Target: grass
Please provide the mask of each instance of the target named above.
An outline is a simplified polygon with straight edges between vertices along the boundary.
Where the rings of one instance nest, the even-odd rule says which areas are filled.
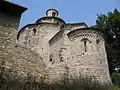
[[[98,81],[93,81],[92,79],[88,78],[81,78],[81,77],[78,79],[74,79],[70,80],[66,79],[65,78],[59,81],[49,84],[42,82],[36,82],[36,80],[31,77],[30,77],[27,79],[23,81],[22,80],[20,81],[16,79],[10,79],[10,76],[9,78],[7,77],[3,77],[1,74],[0,79],[0,90],[120,90],[120,88],[114,85],[106,84],[107,85],[102,85],[97,82]]]
[[[63,78],[63,79],[53,83],[47,84],[49,83],[45,83],[44,79],[39,82],[36,81],[36,78],[34,78],[30,75],[28,75],[28,77],[26,79],[22,80],[18,79],[14,77],[11,77],[11,73],[9,72],[10,73],[5,73],[5,69],[2,65],[0,68],[1,69],[0,72],[1,70],[0,75],[0,90],[120,90],[120,87],[118,86],[107,84],[103,85],[99,84],[97,80],[92,81],[94,80],[90,78],[89,77],[85,78],[81,76],[78,78],[73,79],[69,80],[68,79],[66,76],[65,78],[66,74]]]

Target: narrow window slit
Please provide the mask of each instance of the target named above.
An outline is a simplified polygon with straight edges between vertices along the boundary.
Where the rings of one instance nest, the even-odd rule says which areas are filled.
[[[56,13],[54,12],[52,12],[52,16],[55,17]]]
[[[50,58],[50,62],[52,62],[52,58]]]
[[[52,65],[54,62],[52,53],[49,57],[49,61],[51,62]]]
[[[36,29],[34,27],[33,32],[35,36],[36,34]]]
[[[90,42],[87,38],[83,38],[81,41],[83,44],[84,52],[87,52],[88,50],[87,46],[88,42],[91,43],[93,42]]]
[[[87,51],[86,48],[86,41],[84,41],[84,45],[85,53]]]
[[[97,38],[96,43],[99,44],[100,40],[98,39]]]

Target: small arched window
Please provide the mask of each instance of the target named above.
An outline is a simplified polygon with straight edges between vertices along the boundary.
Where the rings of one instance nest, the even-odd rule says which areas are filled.
[[[54,63],[53,56],[53,55],[52,53],[49,57],[49,61],[51,62],[52,65]]]
[[[98,53],[99,52],[100,46],[99,42],[100,44],[100,40],[98,38],[96,41],[97,47],[96,45],[97,49]]]
[[[36,28],[33,28],[33,32],[35,36],[36,34]]]
[[[84,46],[84,51],[87,52],[87,42],[90,41],[86,38],[84,38],[80,41],[83,42]]]
[[[97,38],[96,43],[99,44],[100,40],[98,39]]]
[[[53,58],[52,53],[49,57],[50,62],[54,61],[53,60]]]
[[[52,12],[52,17],[55,17],[56,13],[54,12]]]
[[[86,48],[86,41],[84,41],[84,47],[85,53],[87,51]]]

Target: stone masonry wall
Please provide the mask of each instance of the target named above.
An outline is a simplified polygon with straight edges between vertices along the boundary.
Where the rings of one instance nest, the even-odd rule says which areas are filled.
[[[16,44],[14,48],[14,50],[13,48],[10,52],[10,50],[6,53],[8,53],[8,56],[5,56],[4,61],[5,59],[5,67],[6,69],[12,71],[10,72],[14,74],[13,75],[15,74],[18,77],[23,79],[28,77],[28,75],[30,75],[34,77],[39,80],[42,78],[40,77],[45,77],[46,73],[44,70],[45,66],[45,65],[42,58],[39,54],[35,52],[20,45]]]
[[[46,64],[50,63],[49,62],[49,54],[50,56],[49,50],[50,52],[49,40],[60,31],[60,27],[62,27],[56,24],[38,24],[40,25],[36,25],[30,26],[26,28],[22,31],[18,40],[18,43],[23,46],[27,47],[27,48],[37,52],[42,57]]]
[[[0,25],[5,26],[3,27],[8,27],[13,28],[17,30],[19,25],[20,17],[22,16],[13,16],[5,14],[0,12]]]
[[[16,43],[17,37],[17,29],[18,25],[19,17],[10,16],[4,15],[0,13],[0,66],[6,68],[4,69],[7,74],[8,72],[10,76],[11,74],[11,79],[13,76],[14,80],[16,78],[26,78],[28,74],[35,76],[37,75],[37,78],[41,78],[41,76],[45,77],[45,74],[43,70],[43,69],[45,66],[43,62],[41,57],[35,52],[28,49],[23,46],[19,45]]]
[[[77,30],[70,32],[69,29],[71,28],[63,28],[65,29],[62,35],[60,35],[62,31],[58,33],[58,34],[51,42],[50,49],[51,53],[49,59],[49,65],[46,69],[49,75],[50,81],[58,80],[64,77],[65,76],[67,76],[67,78],[75,78],[81,76],[88,76],[94,79],[99,81],[100,83],[111,82],[110,75],[109,77],[109,72],[107,60],[105,47],[104,42],[103,36],[99,33],[93,30],[94,31],[84,30]],[[85,50],[84,41],[86,41],[86,52]]]
[[[8,47],[11,49],[13,49],[16,42],[17,30],[16,30],[18,26],[19,18],[19,17],[12,16],[1,13],[0,14],[0,59],[4,58],[4,56],[6,53],[5,52],[9,50]]]
[[[75,31],[70,34],[68,34],[68,36],[70,39],[71,52],[70,55],[71,58],[69,62],[71,68],[70,71],[72,76],[76,71],[78,73],[75,75],[79,75],[81,74],[95,78],[101,82],[109,82],[107,81],[111,82],[109,74],[108,65],[106,56],[106,52],[104,42],[104,40],[101,35],[100,36],[97,32],[85,30],[84,31],[80,30],[77,30]]]
[[[49,80],[47,81],[52,82],[58,80],[65,76],[69,77],[67,78],[73,77],[73,78],[77,76],[78,77],[81,75],[86,76],[90,76],[90,77],[98,80],[101,82],[111,82],[110,76],[109,75],[109,71],[107,61],[106,51],[105,49],[104,40],[101,34],[93,30],[88,30],[84,28],[84,30],[72,30],[71,25],[70,25],[67,27],[66,25],[62,26],[61,26],[54,24],[42,23],[40,24],[32,25],[27,27],[22,30],[18,39],[18,43],[26,48],[35,52],[39,54],[45,64],[45,69],[44,69],[47,73]]]
[[[49,62],[49,63],[46,69],[49,75],[49,78],[51,82],[54,81],[61,80],[59,79],[63,78],[65,71],[65,65],[64,61],[65,63],[62,53],[62,48],[64,41],[63,37],[62,36],[55,38],[57,40],[54,41],[53,39],[53,42],[50,46]],[[59,34],[63,34],[63,32],[59,32]]]
[[[28,77],[29,76],[35,77],[38,81],[42,78],[43,78],[48,82],[53,82],[61,79],[64,77],[70,78],[73,77],[73,78],[77,76],[78,77],[81,75],[85,76],[89,76],[98,80],[102,83],[109,82],[107,81],[111,82],[111,79],[110,79],[108,66],[107,57],[106,53],[104,40],[102,36],[99,32],[93,30],[89,30],[87,29],[87,25],[85,23],[71,24],[66,24],[62,19],[55,17],[46,17],[38,19],[38,20],[35,24],[31,24],[24,27],[18,34],[18,39],[17,36],[17,30],[19,22],[21,16],[13,16],[5,14],[4,14],[0,12],[0,66],[5,68],[4,69],[11,77],[19,79],[24,79]]]

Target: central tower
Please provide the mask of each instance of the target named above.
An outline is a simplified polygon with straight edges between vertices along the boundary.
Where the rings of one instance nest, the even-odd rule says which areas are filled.
[[[59,14],[57,10],[53,9],[48,9],[46,12],[46,16],[41,18],[36,21],[36,23],[52,23],[62,25],[66,23],[62,20],[62,19],[58,17]]]
[[[57,10],[53,9],[49,9],[46,11],[46,15],[49,17],[57,17],[59,14]]]

